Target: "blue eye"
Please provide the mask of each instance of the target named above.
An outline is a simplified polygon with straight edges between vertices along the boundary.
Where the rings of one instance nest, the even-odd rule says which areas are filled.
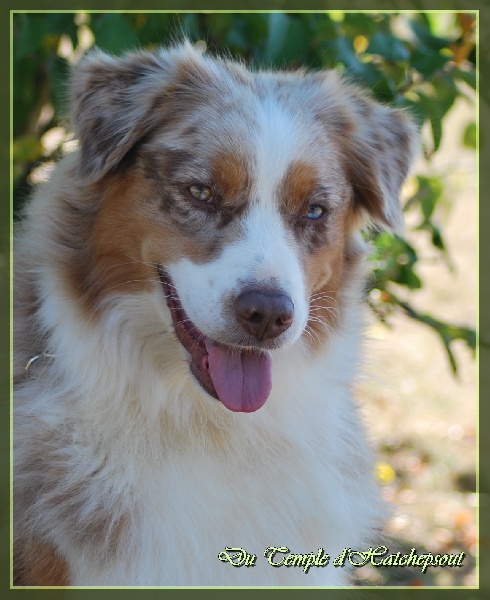
[[[323,216],[324,212],[325,214],[325,209],[321,206],[317,204],[314,204],[309,206],[308,210],[305,214],[304,216],[309,219],[314,219],[312,220],[318,219]]]

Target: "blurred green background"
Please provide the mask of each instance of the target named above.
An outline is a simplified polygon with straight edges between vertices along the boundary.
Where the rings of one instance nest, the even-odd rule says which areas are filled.
[[[376,320],[389,327],[401,316],[428,330],[439,342],[438,351],[445,356],[451,372],[457,377],[459,361],[453,347],[464,345],[472,354],[476,346],[475,322],[462,322],[453,314],[449,317],[432,302],[424,303],[424,293],[432,284],[423,261],[435,260],[450,274],[456,275],[455,261],[446,231],[446,223],[458,200],[448,185],[447,174],[435,166],[448,131],[449,115],[456,104],[463,102],[472,108],[466,116],[454,149],[476,150],[479,130],[475,121],[476,55],[476,14],[448,12],[426,13],[368,13],[332,11],[306,13],[72,13],[14,13],[13,18],[13,131],[14,218],[18,216],[33,186],[44,180],[63,152],[71,150],[75,144],[67,119],[66,86],[71,66],[93,45],[115,55],[137,47],[148,49],[173,42],[185,35],[195,42],[205,43],[210,53],[226,51],[252,65],[287,69],[305,66],[315,69],[335,68],[369,89],[380,101],[406,108],[413,116],[422,131],[422,154],[415,172],[404,187],[402,201],[409,225],[405,236],[372,231],[374,274],[367,284],[366,299]],[[385,462],[379,465],[380,479],[391,485],[402,480],[403,468],[395,467],[412,448],[397,441],[385,449]],[[406,570],[386,569],[381,578],[385,584],[433,585],[441,583],[434,569],[422,578],[419,571],[410,573]],[[474,493],[475,481],[471,472],[453,485],[458,493]],[[468,567],[454,574],[452,585],[466,584],[472,563],[470,551]],[[473,541],[455,533],[448,546],[468,550]],[[474,520],[474,511],[459,509],[462,529]],[[359,575],[358,582],[380,582],[378,572]],[[419,460],[436,461],[429,450]]]

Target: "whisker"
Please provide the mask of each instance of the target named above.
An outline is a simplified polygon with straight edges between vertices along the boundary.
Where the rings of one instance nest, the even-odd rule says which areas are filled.
[[[317,307],[312,307],[309,312],[312,313],[325,311],[325,310],[329,312],[334,313],[337,315],[341,312],[339,310],[337,307],[327,306],[315,306]]]
[[[104,293],[108,292],[119,287],[133,283],[142,282],[156,282],[160,281],[155,278],[140,278],[142,279],[137,279],[129,280],[122,282],[104,290]]]
[[[324,320],[317,317],[311,317],[311,321],[318,323],[325,328],[335,334],[337,333],[335,329],[327,322]]]
[[[162,266],[158,263],[149,261],[142,261],[137,259],[131,258],[128,262],[118,263],[113,267],[126,266],[130,264],[140,264],[151,267],[156,268]]]
[[[320,338],[318,334],[311,326],[307,325],[307,328],[306,326],[305,331],[310,337],[313,342],[317,341],[320,345],[321,341]]]

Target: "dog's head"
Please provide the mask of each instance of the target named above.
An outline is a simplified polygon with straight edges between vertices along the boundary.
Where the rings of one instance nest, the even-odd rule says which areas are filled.
[[[155,53],[134,53],[119,59],[93,52],[76,68],[72,84],[72,117],[80,143],[77,179],[101,200],[92,210],[92,226],[87,234],[85,257],[74,269],[78,289],[88,311],[98,311],[107,298],[148,291],[172,317],[173,327],[200,385],[234,411],[254,411],[266,401],[271,387],[271,350],[299,342],[322,343],[335,323],[339,303],[361,253],[359,229],[369,221],[379,226],[397,227],[401,221],[398,194],[414,154],[414,128],[404,112],[379,105],[357,87],[342,80],[333,72],[251,72],[239,64],[206,57],[187,44]]]

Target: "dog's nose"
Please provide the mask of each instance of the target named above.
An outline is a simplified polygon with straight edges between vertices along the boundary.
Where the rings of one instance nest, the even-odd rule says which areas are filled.
[[[258,289],[250,289],[241,293],[235,300],[235,306],[237,318],[247,332],[252,335],[260,341],[265,339],[277,337],[289,328],[293,320],[294,310],[294,306],[292,301],[288,295],[268,290],[266,291]]]

